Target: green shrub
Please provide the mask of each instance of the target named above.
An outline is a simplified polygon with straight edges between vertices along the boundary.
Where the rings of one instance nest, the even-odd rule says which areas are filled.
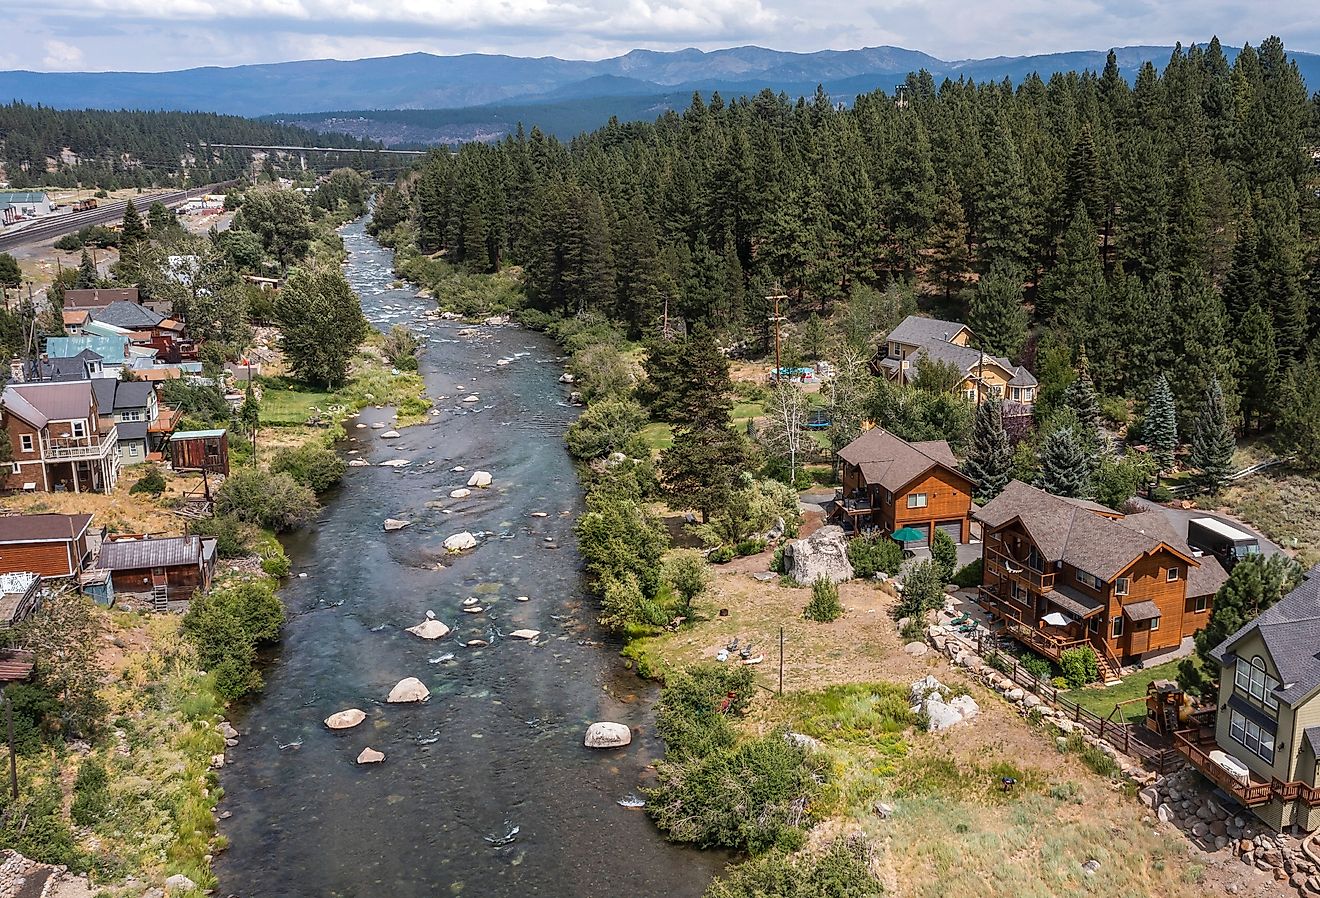
[[[812,585],[812,596],[804,609],[804,617],[813,621],[826,623],[836,621],[843,614],[843,607],[839,599],[838,587],[834,582],[822,575],[815,580]]]
[[[786,568],[784,560],[784,548],[782,546],[775,548],[770,566],[771,572],[782,574],[786,573]]]
[[[952,582],[957,565],[957,547],[951,536],[942,530],[936,530],[931,549],[932,560],[942,583]]]
[[[879,571],[891,576],[897,574],[903,563],[903,551],[900,545],[886,535],[856,537],[849,542],[847,550],[849,561],[857,578],[870,580]]]
[[[287,578],[291,571],[291,560],[281,551],[280,553],[264,555],[261,560],[261,567],[264,573],[281,580]]]
[[[320,507],[312,490],[284,472],[268,472],[257,469],[235,471],[225,481],[215,495],[215,511],[221,515],[227,515],[280,532],[298,529],[313,520],[320,511]]]
[[[1009,673],[1013,668],[1013,661],[1000,652],[996,651],[992,651],[985,656],[986,663],[993,669],[1005,674]]]
[[[664,581],[678,598],[684,611],[690,614],[693,602],[708,590],[712,580],[707,561],[695,550],[686,549],[676,551],[664,560],[662,574]]]
[[[1068,682],[1071,688],[1076,689],[1096,681],[1099,677],[1099,670],[1097,657],[1093,649],[1088,646],[1075,647],[1061,652],[1059,664],[1061,674]]]
[[[706,891],[704,898],[873,898],[883,893],[883,887],[872,871],[870,849],[865,838],[840,838],[835,840],[823,855],[804,853],[793,855],[780,851],[773,851],[728,868]]]
[[[284,607],[268,581],[257,579],[246,579],[219,586],[195,596],[183,621],[184,633],[196,648],[200,666],[215,675],[217,692],[226,699],[233,699],[261,686],[261,678],[255,667],[257,645],[277,640],[284,617]]]
[[[733,547],[727,546],[720,546],[711,551],[707,557],[712,564],[724,564],[732,561],[735,556],[735,552]]]
[[[1042,681],[1049,681],[1053,674],[1053,667],[1050,661],[1037,655],[1032,654],[1020,661],[1021,667],[1038,679]]]
[[[62,236],[53,243],[55,249],[68,252],[79,250],[83,248],[83,242],[76,233],[70,233]]]
[[[317,494],[323,493],[340,482],[346,471],[346,464],[336,452],[314,442],[310,442],[293,449],[287,448],[277,451],[269,466],[272,473],[285,473]]]
[[[143,476],[129,489],[130,494],[148,494],[154,496],[160,496],[165,490],[167,486],[164,476],[156,464],[146,464],[144,468]]]
[[[960,588],[975,588],[980,586],[983,580],[983,564],[982,559],[978,558],[960,568],[955,574],[952,582]]]
[[[931,560],[925,559],[912,566],[904,580],[902,594],[894,612],[898,618],[922,618],[926,612],[939,607],[944,597],[943,582],[935,565]]]
[[[1127,403],[1122,397],[1105,397],[1099,400],[1099,410],[1103,419],[1114,427],[1121,427],[1129,422],[1130,414]]]
[[[565,434],[565,440],[569,453],[576,459],[583,461],[598,458],[623,449],[648,421],[642,407],[630,398],[610,398],[595,402],[569,427]]]
[[[666,745],[666,756],[672,758],[694,757],[731,746],[737,738],[728,716],[742,714],[749,706],[755,687],[751,668],[740,665],[698,664],[673,671],[667,678],[656,706],[657,728]]]
[[[71,817],[75,823],[81,826],[91,826],[103,819],[110,808],[110,797],[108,789],[108,776],[104,766],[95,760],[89,758],[80,765],[74,784],[74,797],[70,811]]]
[[[1154,502],[1159,503],[1170,503],[1173,499],[1173,495],[1169,487],[1164,484],[1159,484],[1149,491],[1149,499]]]
[[[216,551],[219,558],[228,559],[243,557],[249,555],[258,535],[258,531],[255,526],[239,520],[232,515],[213,515],[212,517],[195,519],[188,524],[189,532],[195,535],[206,537],[212,537],[217,540]]]
[[[764,550],[767,542],[763,539],[753,538],[740,541],[734,548],[736,555],[742,557],[758,554]]]

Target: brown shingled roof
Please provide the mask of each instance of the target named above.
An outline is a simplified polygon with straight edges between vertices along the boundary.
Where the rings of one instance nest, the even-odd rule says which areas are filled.
[[[865,432],[838,452],[839,457],[846,462],[859,467],[867,483],[882,486],[891,491],[896,491],[935,466],[941,466],[957,473],[957,462],[946,441],[907,442],[878,427]]]
[[[40,541],[54,541],[75,539],[85,532],[92,519],[92,515],[36,514],[38,515],[10,515],[0,516],[0,543],[20,543]]]
[[[1050,562],[1061,561],[1108,581],[1114,578],[1139,558],[1164,546],[1187,559],[1194,570],[1199,564],[1187,550],[1120,520],[1105,517],[1085,504],[1058,497],[1014,479],[1002,493],[974,514],[974,518],[993,530],[1015,519],[1020,520],[1043,555]]]

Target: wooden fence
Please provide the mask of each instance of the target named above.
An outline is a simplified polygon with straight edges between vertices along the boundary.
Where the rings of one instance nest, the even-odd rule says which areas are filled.
[[[1162,776],[1186,765],[1186,758],[1173,747],[1164,748],[1150,745],[1134,734],[1137,727],[1130,723],[1106,719],[1068,699],[1051,682],[1038,678],[1022,666],[1017,658],[999,650],[997,645],[992,645],[989,650],[1000,663],[991,663],[986,650],[986,637],[993,635],[978,629],[975,645],[960,636],[950,634],[949,638],[957,640],[970,650],[974,650],[986,664],[997,670],[1021,687],[1034,693],[1044,702],[1066,714],[1069,719],[1128,756],[1136,758]]]

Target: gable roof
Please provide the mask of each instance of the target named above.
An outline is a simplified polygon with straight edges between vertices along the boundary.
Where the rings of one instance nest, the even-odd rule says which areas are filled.
[[[1062,561],[1109,582],[1143,555],[1165,548],[1183,557],[1193,569],[1200,563],[1187,552],[1126,523],[1103,516],[1099,510],[1112,514],[1111,510],[1084,500],[1074,500],[1056,496],[1014,479],[1002,492],[974,514],[974,518],[993,530],[1018,519],[1048,562]]]
[[[85,380],[72,381],[8,384],[0,396],[0,402],[7,410],[36,427],[44,427],[49,421],[87,419],[92,410],[93,396],[91,384]]]
[[[1212,651],[1212,657],[1222,664],[1229,663],[1233,651],[1240,642],[1251,634],[1259,634],[1280,676],[1281,684],[1275,694],[1291,706],[1320,688],[1320,564],[1310,570],[1299,585],[1275,604],[1229,637]]]
[[[0,515],[0,544],[45,541],[63,541],[76,539],[86,532],[92,519],[90,514],[71,515],[55,514],[37,514],[35,515]]]
[[[159,324],[164,316],[138,303],[119,300],[115,300],[103,308],[96,310],[93,317],[96,322],[130,330],[141,330],[153,328]]]
[[[866,431],[838,452],[839,458],[860,468],[867,483],[879,485],[890,491],[896,491],[933,467],[943,467],[966,479],[957,469],[957,462],[947,442],[942,440],[909,443],[878,427]]]
[[[140,381],[124,381],[111,377],[92,378],[91,383],[95,393],[99,414],[109,415],[118,410],[145,408],[154,387],[153,383]]]
[[[1161,540],[1186,556],[1196,557],[1187,541],[1185,531],[1181,532],[1163,513],[1154,509],[1149,509],[1126,516],[1123,524]],[[1207,554],[1201,556],[1199,565],[1189,567],[1186,591],[1186,597],[1213,596],[1228,578],[1228,573],[1216,557]]]
[[[115,570],[192,565],[199,565],[205,554],[205,544],[210,539],[191,535],[186,536],[160,537],[107,541],[102,544],[97,564],[97,569]]]
[[[137,303],[139,299],[139,288],[100,288],[70,289],[65,291],[63,303],[65,309],[80,308],[89,308],[96,309],[105,307],[116,301],[122,301]]]
[[[915,315],[909,315],[887,334],[886,341],[921,346],[933,343],[947,343],[964,330],[968,329],[966,325],[957,322]]]

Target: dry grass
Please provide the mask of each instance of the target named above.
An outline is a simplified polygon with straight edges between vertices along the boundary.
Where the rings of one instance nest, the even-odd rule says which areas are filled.
[[[115,491],[109,494],[91,493],[15,493],[0,500],[0,512],[19,513],[93,514],[93,527],[107,526],[111,533],[183,533],[183,519],[172,513],[168,506],[170,499],[198,486],[200,482],[198,475],[176,475],[165,465],[158,465],[167,482],[167,490],[159,500],[143,494],[130,494],[129,489],[146,471],[145,464],[124,468]]]
[[[1308,567],[1320,561],[1320,480],[1292,471],[1278,469],[1247,478],[1229,487],[1215,500],[1203,500],[1203,505],[1228,512],[1262,531],[1273,540],[1296,555],[1301,562]]]

